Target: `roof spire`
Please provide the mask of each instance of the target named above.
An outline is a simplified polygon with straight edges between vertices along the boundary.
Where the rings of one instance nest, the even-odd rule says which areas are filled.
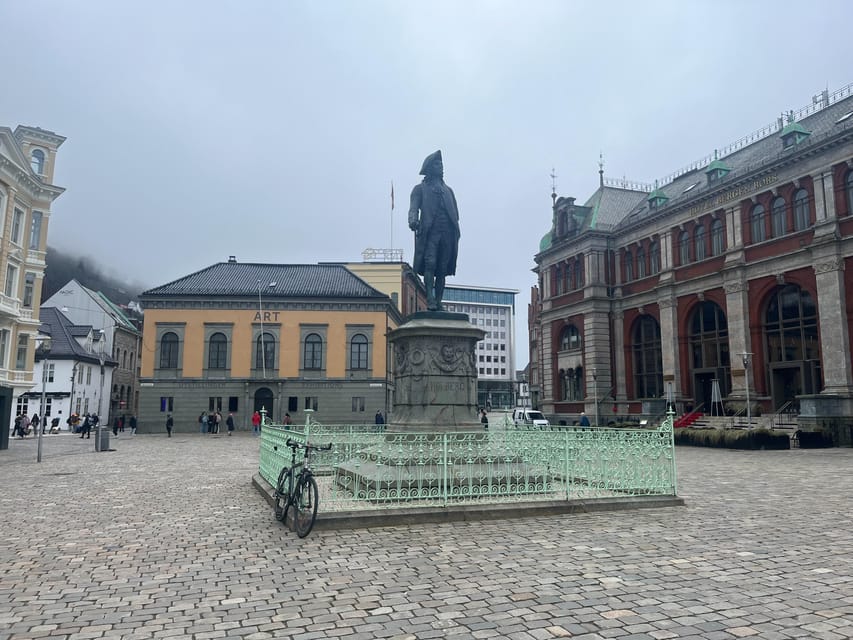
[[[600,151],[599,160],[599,169],[600,187],[604,187],[604,179],[603,177],[604,173],[604,169],[603,152]]]
[[[555,206],[557,196],[556,191],[556,183],[557,175],[554,167],[552,165],[552,170],[550,175],[552,182],[552,195],[551,193],[552,201],[552,205]]]

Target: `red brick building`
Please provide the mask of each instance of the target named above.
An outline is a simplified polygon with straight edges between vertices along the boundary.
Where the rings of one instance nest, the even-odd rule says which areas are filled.
[[[604,424],[622,416],[653,417],[662,414],[668,397],[682,409],[735,413],[744,411],[748,393],[752,414],[795,413],[803,426],[820,426],[837,431],[836,441],[849,441],[853,425],[853,361],[850,350],[853,306],[853,244],[853,84],[768,125],[653,185],[605,179],[602,171],[597,191],[583,204],[553,194],[552,224],[535,257],[538,286],[532,292],[530,315],[531,360],[538,370],[531,377],[533,399],[546,413],[571,424],[583,410]]]

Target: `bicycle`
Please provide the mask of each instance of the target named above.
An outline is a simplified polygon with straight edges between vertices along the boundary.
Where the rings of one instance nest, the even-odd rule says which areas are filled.
[[[285,445],[292,449],[292,457],[290,466],[283,467],[279,475],[274,495],[275,501],[275,516],[277,520],[286,522],[290,508],[294,507],[294,527],[298,536],[302,539],[309,534],[315,522],[318,508],[319,498],[318,487],[310,466],[310,451],[327,451],[332,449],[332,442],[325,446],[319,446],[308,443],[303,444],[288,438]],[[305,453],[302,462],[296,463],[297,449],[303,449]]]

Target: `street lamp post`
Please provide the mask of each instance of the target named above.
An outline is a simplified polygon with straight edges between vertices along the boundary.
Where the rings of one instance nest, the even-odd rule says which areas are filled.
[[[99,354],[100,372],[100,390],[98,400],[98,422],[96,432],[96,436],[95,451],[101,451],[101,431],[103,427],[102,422],[103,422],[101,414],[105,374],[105,364],[106,358],[102,348]]]
[[[595,426],[598,427],[599,425],[599,409],[597,389],[597,368],[593,368],[594,391],[595,413]]]
[[[41,342],[39,346],[43,355],[42,360],[42,386],[40,415],[41,419],[38,431],[37,460],[39,464],[42,460],[42,454],[44,425],[46,418],[45,412],[46,406],[46,393],[47,371],[48,364],[47,359],[51,346],[51,339],[48,335],[41,338],[37,338],[37,342]]]
[[[749,384],[749,367],[751,363],[751,358],[753,354],[750,352],[743,352],[741,353],[744,370],[746,393],[747,412],[748,424],[748,429],[751,429],[751,410]]]

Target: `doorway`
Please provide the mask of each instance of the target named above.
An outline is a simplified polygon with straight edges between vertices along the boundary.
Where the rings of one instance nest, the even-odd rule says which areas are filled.
[[[694,399],[696,404],[694,408],[708,415],[712,414],[712,401],[713,381],[716,377],[716,372],[695,372],[694,377]]]
[[[801,362],[784,366],[772,367],[771,388],[771,393],[773,401],[773,408],[777,411],[783,407],[786,403],[791,402],[796,407],[797,403],[796,396],[811,392],[805,388],[803,376],[803,370]]]
[[[274,419],[274,398],[273,393],[268,387],[262,387],[255,392],[254,401],[254,411],[261,411],[262,407],[266,411],[266,415],[270,420]]]

